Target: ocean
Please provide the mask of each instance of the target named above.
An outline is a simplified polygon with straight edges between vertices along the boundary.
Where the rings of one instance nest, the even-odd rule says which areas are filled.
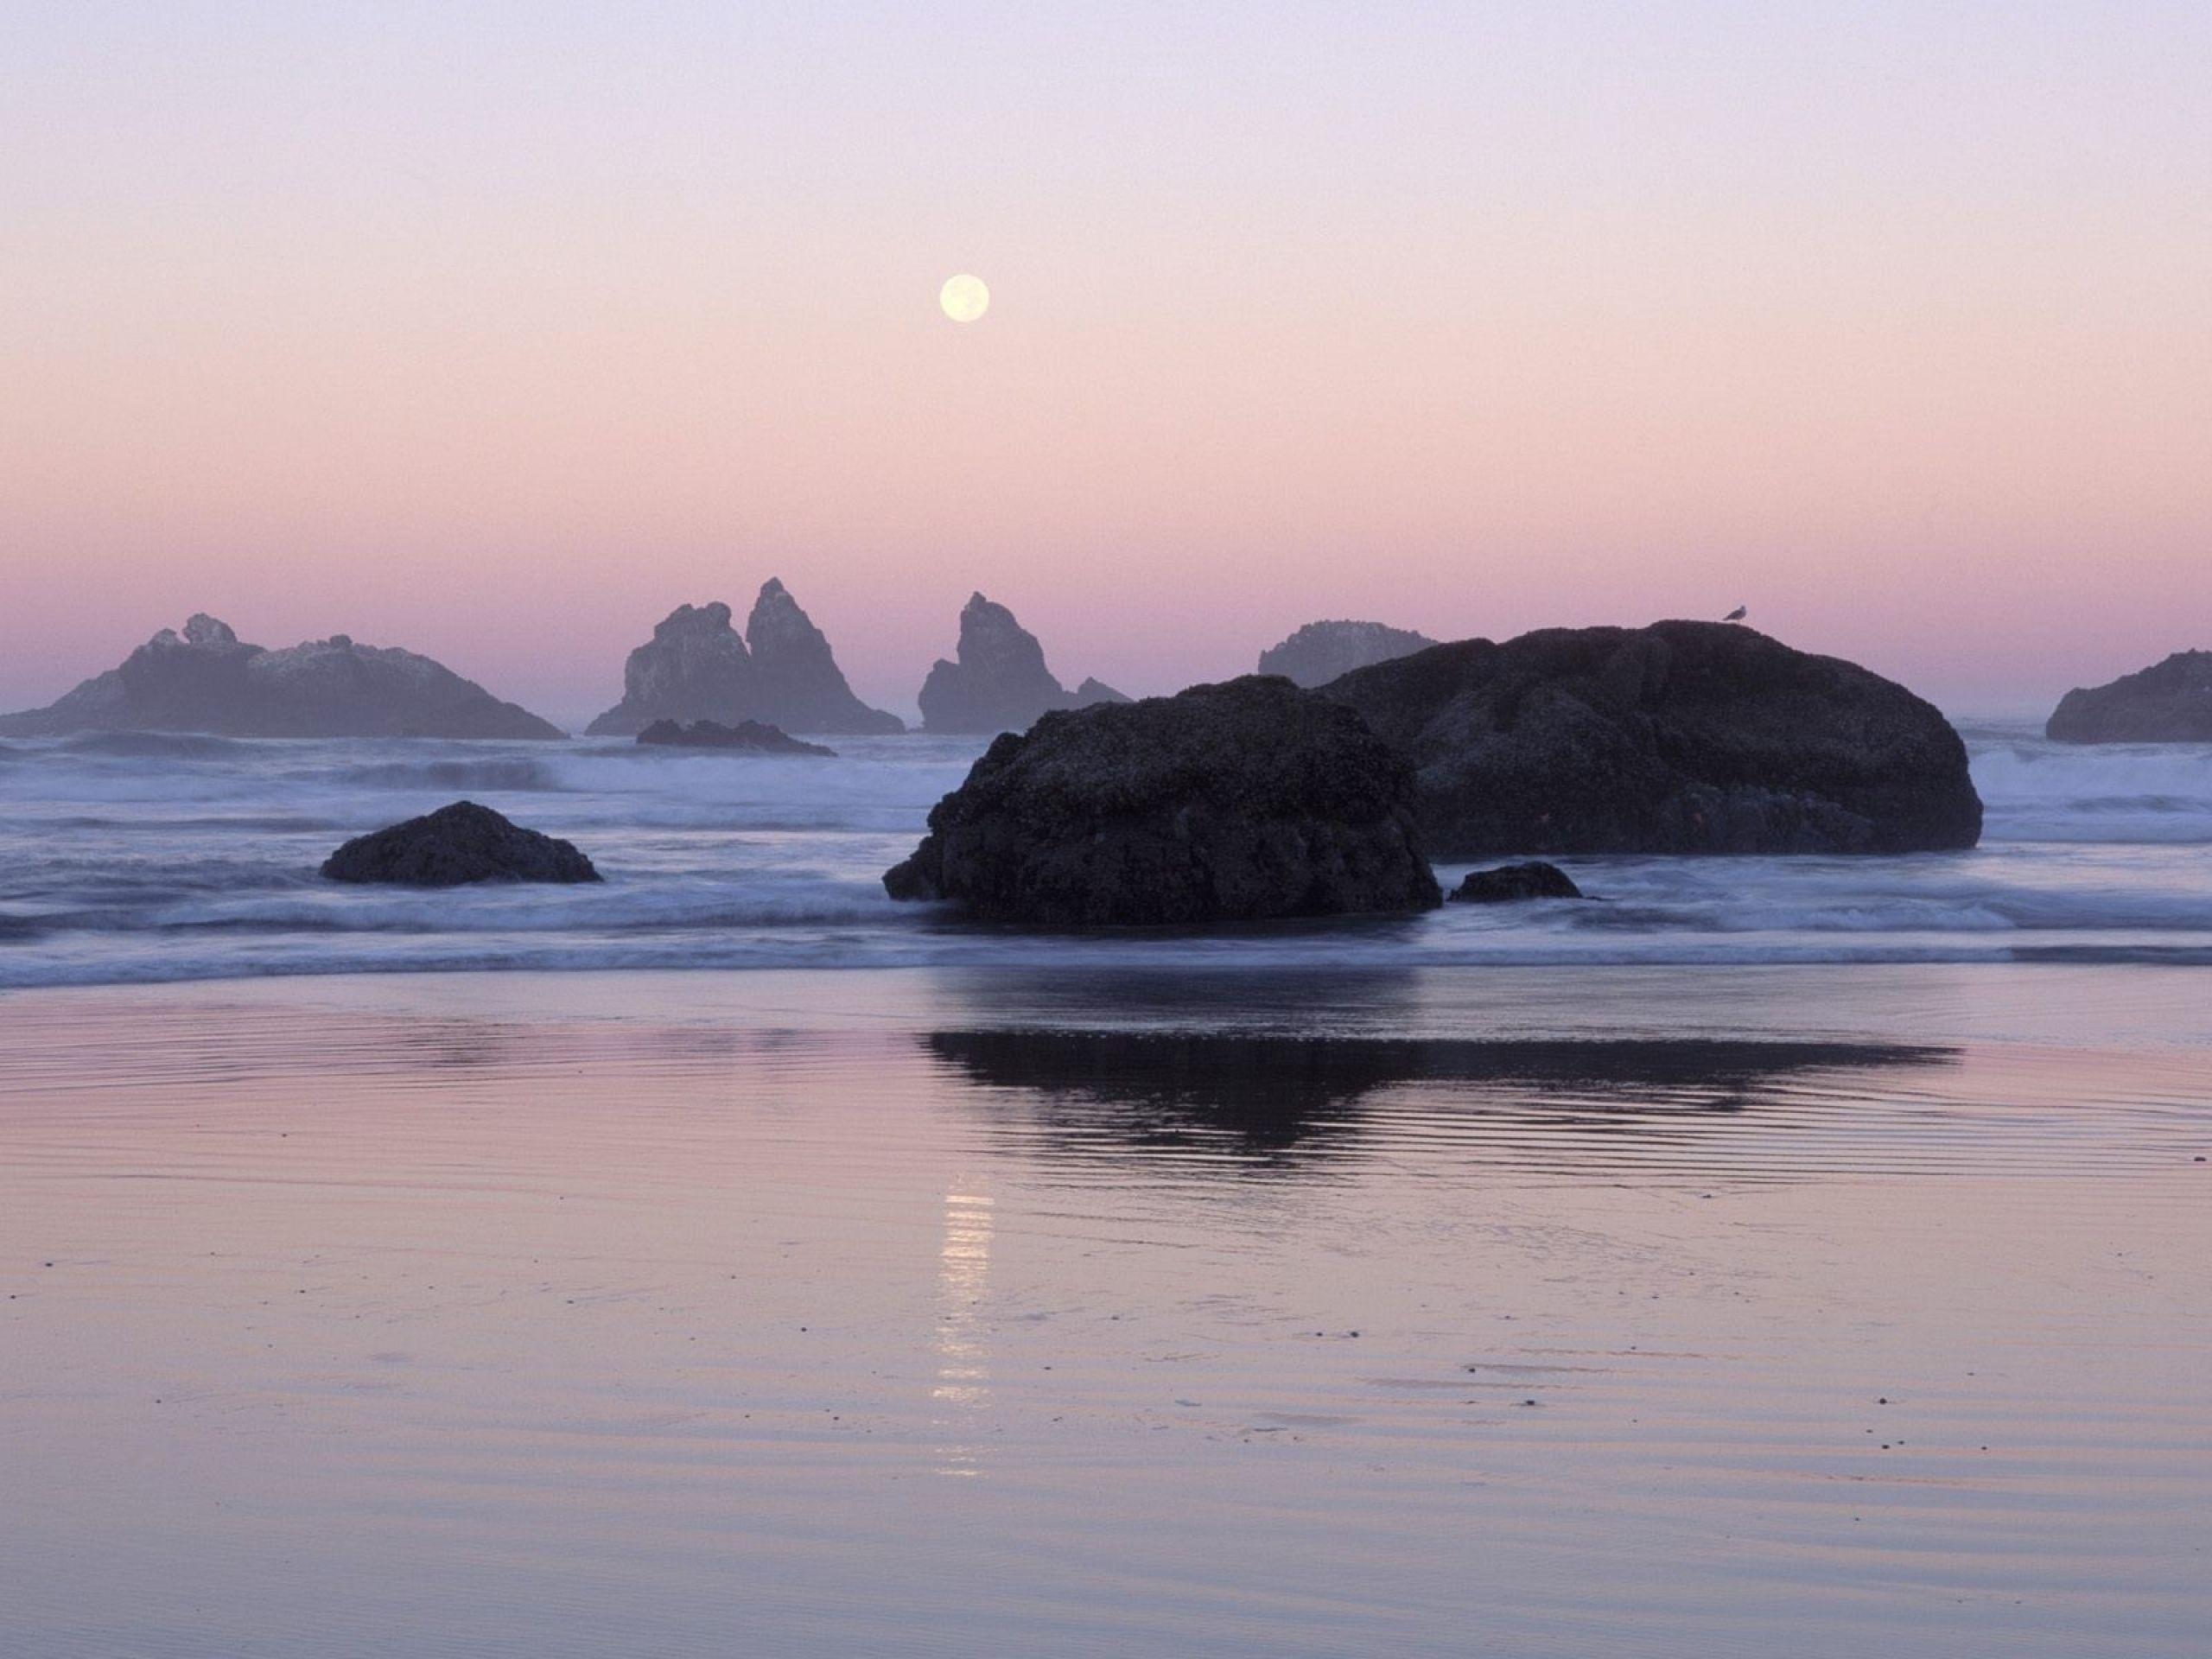
[[[2050,961],[2212,964],[2212,747],[2055,746],[2024,725],[1976,721],[1963,728],[1988,816],[1983,844],[1973,853],[1888,858],[1598,858],[1560,861],[1599,904],[1446,909],[1421,918],[1224,930],[1191,936],[1102,932],[1047,936],[963,925],[931,908],[893,904],[880,874],[912,849],[931,804],[963,779],[981,742],[919,736],[842,741],[830,761],[675,753],[593,739],[562,744],[243,741],[191,735],[104,734],[0,746],[0,988],[290,975],[441,970],[1180,965],[1268,968],[1325,960],[1337,966]],[[592,888],[501,887],[432,893],[340,887],[319,880],[317,865],[341,840],[466,797],[579,844],[607,879]],[[1447,887],[1467,867],[1442,865]]]

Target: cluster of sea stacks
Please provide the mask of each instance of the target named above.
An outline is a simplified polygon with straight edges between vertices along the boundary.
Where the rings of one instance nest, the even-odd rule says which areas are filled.
[[[708,721],[735,727],[748,721],[775,727],[780,732],[858,735],[897,734],[906,729],[899,717],[862,703],[851,690],[826,639],[777,578],[760,588],[741,637],[732,625],[732,609],[724,602],[681,606],[655,627],[652,639],[632,651],[625,665],[623,700],[589,723],[587,735],[632,735],[662,721]]]
[[[945,901],[979,918],[1052,925],[1197,924],[1421,910],[1443,901],[1428,860],[1620,854],[1893,854],[1974,847],[1982,817],[1961,738],[1935,707],[1869,670],[1793,649],[1745,626],[1696,622],[1539,631],[1510,640],[1442,643],[1369,621],[1312,623],[1261,656],[1261,674],[1137,702],[1093,678],[1067,689],[1009,610],[976,593],[962,611],[955,658],[936,662],[918,696],[927,732],[999,735],[962,785],[938,804],[920,846],[884,878],[893,898]],[[34,736],[130,729],[263,737],[561,738],[561,729],[422,656],[335,637],[276,651],[242,642],[223,622],[199,614],[45,709],[0,718],[0,734]],[[805,756],[832,753],[789,734],[897,734],[904,722],[854,696],[827,641],[779,580],[762,586],[741,635],[725,603],[679,607],[627,658],[623,699],[588,729],[654,747]],[[596,880],[582,855],[461,803],[340,849],[325,869],[334,879],[443,884],[486,879]],[[2063,701],[2048,726],[2052,740],[2082,742],[2212,741],[2212,652],[2194,652]],[[1484,902],[1577,896],[1573,882],[1550,865],[1525,863],[1473,875],[1452,898]]]

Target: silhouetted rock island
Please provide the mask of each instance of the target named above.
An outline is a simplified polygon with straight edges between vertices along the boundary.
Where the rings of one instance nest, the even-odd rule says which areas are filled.
[[[2069,691],[2047,722],[2046,735],[2055,741],[2075,743],[2144,742],[2212,742],[2212,652],[2191,651],[2173,654],[2158,664],[2099,687]]]
[[[228,625],[204,613],[193,615],[181,634],[164,628],[116,668],[84,682],[48,708],[0,717],[0,732],[20,736],[104,731],[196,732],[244,737],[401,737],[561,739],[562,729],[424,657],[404,650],[362,645],[343,634],[276,651],[240,641]]]
[[[850,690],[826,639],[776,578],[760,588],[742,637],[732,625],[730,607],[721,602],[680,607],[656,626],[652,639],[632,651],[626,662],[624,699],[589,723],[590,735],[630,735],[658,720],[767,722],[785,731],[857,734],[892,734],[906,729],[897,716],[863,704]]]
[[[746,719],[731,727],[703,719],[686,726],[672,720],[658,720],[638,734],[637,743],[646,746],[834,758],[835,750],[791,737],[772,726]]]
[[[1025,734],[1000,735],[959,787],[931,810],[928,835],[911,857],[884,877],[893,899],[953,900],[978,918],[1057,925],[1193,924],[1431,909],[1441,900],[1414,823],[1413,767],[1350,709],[1274,677],[1252,677],[1158,698],[1045,714]]]
[[[975,592],[960,613],[957,661],[937,660],[925,681],[918,699],[925,730],[933,733],[982,734],[1025,730],[1043,713],[1107,702],[1128,702],[1126,696],[1095,679],[1086,679],[1076,691],[1069,691],[1049,672],[1039,641],[1021,627],[1010,610]]]
[[[1961,740],[1937,709],[1897,684],[1846,661],[1802,652],[1745,626],[1672,620],[1644,627],[1540,631],[1502,644],[1479,639],[1446,645],[1347,674],[1320,694],[1359,711],[1377,733],[1410,754],[1418,768],[1420,821],[1427,846],[1439,856],[1478,857],[1503,853],[1892,853],[1973,847],[1983,817]]]
[[[1306,624],[1279,644],[1262,652],[1258,664],[1259,673],[1285,676],[1301,686],[1319,687],[1353,670],[1407,655],[1438,643],[1420,633],[1367,620],[1323,620]]]
[[[1548,861],[1529,861],[1470,873],[1449,896],[1452,901],[1480,904],[1508,903],[1535,899],[1581,899],[1585,895],[1567,874]]]
[[[440,887],[491,881],[566,883],[597,882],[601,879],[591,861],[571,843],[516,825],[495,810],[462,800],[427,815],[346,842],[322,864],[321,875],[336,881]]]

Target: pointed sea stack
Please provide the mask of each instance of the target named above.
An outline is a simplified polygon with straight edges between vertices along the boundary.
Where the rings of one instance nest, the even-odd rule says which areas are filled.
[[[1419,767],[1420,818],[1428,847],[1439,857],[1611,853],[1886,854],[1972,848],[1983,818],[1961,740],[1938,710],[1903,687],[1847,661],[1802,652],[1743,626],[1670,620],[1639,629],[1609,627],[1539,631],[1502,644],[1478,639],[1443,645],[1347,674],[1319,694],[1353,708]]]
[[[2190,651],[2173,654],[2158,664],[2099,687],[2069,691],[2047,722],[2046,736],[2053,741],[2082,744],[2113,743],[2212,742],[2212,652]]]
[[[1049,671],[1039,641],[1020,626],[1009,608],[989,601],[978,592],[971,594],[960,616],[957,661],[937,660],[918,695],[925,730],[935,734],[988,734],[1025,730],[1043,713],[1102,702],[1128,702],[1128,697],[1095,679],[1086,679],[1076,691],[1066,690]]]
[[[897,716],[865,705],[852,693],[825,638],[777,578],[763,585],[751,612],[746,630],[755,675],[753,705],[747,714],[789,733],[895,734],[906,729]]]
[[[1301,686],[1319,687],[1353,670],[1408,655],[1438,643],[1420,633],[1370,621],[1325,620],[1306,624],[1284,640],[1260,654],[1258,673],[1286,676]]]
[[[1278,678],[1253,677],[1159,698],[1044,714],[1023,734],[1001,734],[961,785],[931,811],[928,834],[912,855],[883,878],[893,899],[951,900],[978,918],[1048,925],[1187,925],[1433,909],[1441,899],[1414,825],[1413,767],[1351,709]]]
[[[0,733],[18,736],[108,731],[192,732],[243,737],[420,737],[541,740],[564,738],[562,729],[423,656],[399,649],[361,645],[343,634],[276,651],[241,642],[228,625],[202,613],[191,618],[181,634],[164,628],[117,668],[86,681],[48,708],[0,717]]]
[[[651,640],[632,651],[625,664],[623,701],[591,721],[588,735],[630,735],[661,720],[737,722],[747,718],[753,708],[757,675],[745,641],[732,626],[730,607],[717,601],[702,606],[682,605],[656,626]]]

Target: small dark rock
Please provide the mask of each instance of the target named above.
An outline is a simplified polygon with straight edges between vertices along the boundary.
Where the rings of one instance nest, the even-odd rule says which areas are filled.
[[[645,746],[697,748],[835,758],[835,750],[793,738],[774,726],[746,719],[731,727],[704,718],[688,725],[664,718],[652,722],[638,734],[637,743]]]
[[[338,881],[440,887],[487,881],[595,882],[601,879],[589,860],[571,843],[516,825],[495,810],[463,800],[424,816],[349,841],[335,851],[321,868],[323,877]]]
[[[1449,897],[1455,902],[1489,904],[1535,899],[1579,899],[1585,897],[1575,883],[1558,867],[1544,861],[1531,861],[1471,873]]]

